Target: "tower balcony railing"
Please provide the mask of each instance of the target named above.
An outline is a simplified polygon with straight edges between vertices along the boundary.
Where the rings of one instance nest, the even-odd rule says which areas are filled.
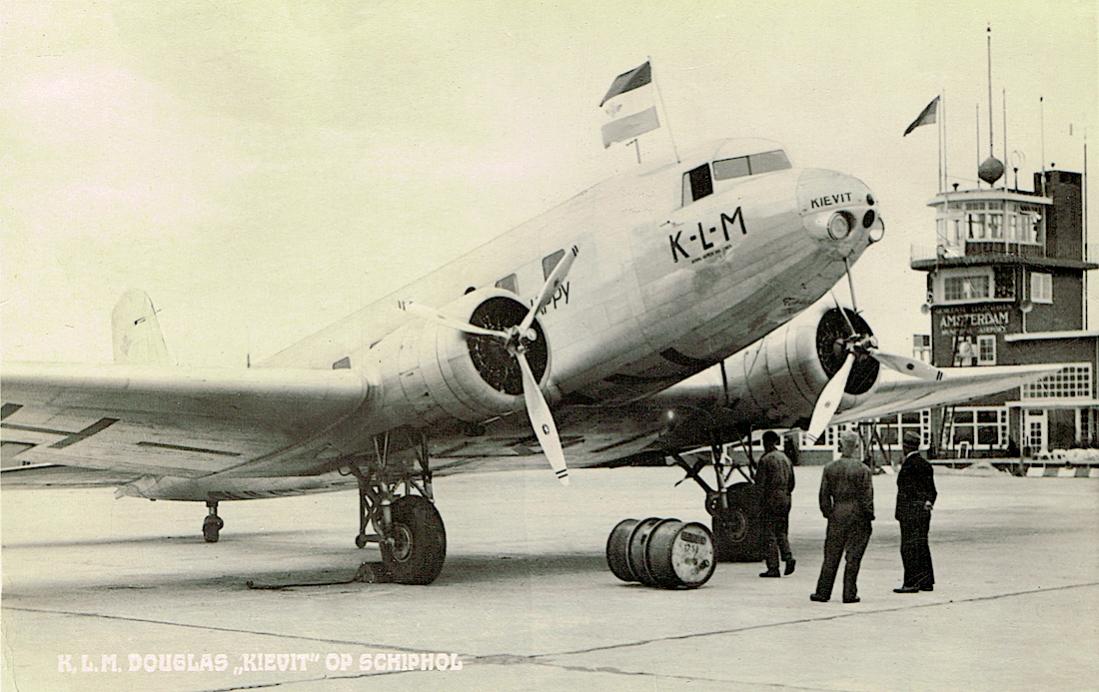
[[[985,255],[1000,255],[1016,257],[1044,257],[1046,253],[1044,245],[1040,244],[1000,239],[970,239],[964,241],[962,245],[946,244],[933,245],[919,244],[911,244],[910,249],[910,262],[920,261],[946,260],[968,256]]]

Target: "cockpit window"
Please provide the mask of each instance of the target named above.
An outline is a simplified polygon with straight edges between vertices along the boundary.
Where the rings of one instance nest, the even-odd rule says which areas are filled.
[[[724,180],[792,168],[790,163],[782,149],[748,156],[732,158],[715,161],[713,165],[714,178],[718,180]]]
[[[792,165],[782,149],[749,156],[751,172],[754,175],[779,170],[790,169]]]
[[[725,180],[750,175],[750,170],[748,161],[748,157],[739,157],[715,161],[713,165],[714,175],[717,180]]]
[[[713,193],[713,183],[708,163],[703,165],[689,171],[683,175],[683,206],[707,196]]]

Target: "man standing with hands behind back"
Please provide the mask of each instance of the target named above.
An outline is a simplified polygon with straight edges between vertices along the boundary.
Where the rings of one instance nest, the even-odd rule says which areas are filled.
[[[897,495],[895,517],[900,524],[901,540],[900,549],[904,572],[902,586],[894,589],[894,593],[915,593],[921,591],[932,591],[935,581],[928,541],[928,535],[932,509],[937,497],[937,492],[933,477],[933,468],[919,453],[921,438],[917,432],[909,431],[903,436],[902,445],[905,458],[897,477]]]

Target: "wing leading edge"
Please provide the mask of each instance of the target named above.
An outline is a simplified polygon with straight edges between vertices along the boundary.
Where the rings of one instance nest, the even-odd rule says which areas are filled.
[[[286,475],[312,472],[332,450],[326,434],[351,415],[366,414],[374,385],[358,370],[207,369],[149,366],[58,365],[7,363],[2,377],[2,427],[5,464],[59,464],[124,472],[196,478],[244,466],[261,459],[271,461],[286,456]]]

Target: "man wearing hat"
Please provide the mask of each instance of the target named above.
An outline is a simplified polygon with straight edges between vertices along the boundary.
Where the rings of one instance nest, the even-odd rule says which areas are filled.
[[[909,431],[903,436],[902,445],[905,458],[897,477],[897,494],[895,516],[900,525],[901,539],[900,549],[904,572],[902,586],[894,589],[895,593],[914,593],[933,590],[935,580],[928,539],[932,508],[938,496],[933,477],[933,467],[919,453],[921,438],[919,433]]]
[[[780,557],[785,563],[785,575],[794,573],[796,561],[792,554],[788,538],[788,527],[792,493],[796,484],[792,465],[788,457],[779,448],[780,437],[773,431],[768,431],[763,434],[762,440],[765,452],[759,460],[755,480],[760,500],[760,517],[764,535],[764,553],[767,569],[759,577],[780,577],[779,564]]]
[[[824,550],[824,558],[815,592],[810,595],[810,601],[827,602],[830,598],[841,557],[846,553],[846,565],[843,578],[843,603],[856,603],[860,600],[857,594],[857,579],[862,559],[871,535],[874,516],[872,474],[861,458],[861,440],[856,432],[843,432],[840,437],[841,458],[826,465],[823,471],[819,493],[819,504],[821,512],[828,521]]]

